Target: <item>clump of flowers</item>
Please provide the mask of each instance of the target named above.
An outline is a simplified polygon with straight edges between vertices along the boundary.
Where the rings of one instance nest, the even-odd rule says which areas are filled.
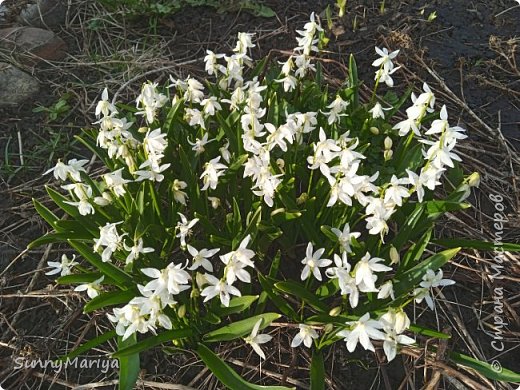
[[[417,331],[404,310],[413,300],[434,309],[435,287],[453,284],[439,270],[460,248],[450,248],[425,256],[435,222],[445,212],[464,208],[469,183],[458,167],[457,143],[466,137],[464,129],[450,125],[445,105],[438,114],[435,95],[425,82],[421,94],[411,94],[411,105],[404,109],[405,119],[395,116],[408,97],[396,101],[390,94],[379,98],[379,86],[393,87],[398,51],[376,48],[374,93],[372,99],[362,102],[354,57],[349,58],[350,73],[343,87],[330,93],[317,76],[324,69],[316,57],[320,51],[322,28],[313,13],[303,30],[298,30],[298,45],[276,72],[267,61],[253,62],[251,51],[255,46],[253,34],[241,33],[231,55],[208,52],[205,61],[208,80],[172,78],[166,87],[146,81],[132,109],[110,101],[107,89],[96,107],[96,125],[79,138],[103,162],[105,173],[98,177],[89,176],[85,161],[59,162],[52,171],[61,182],[65,195],[48,188],[50,196],[69,217],[65,222],[35,200],[36,208],[54,230],[33,245],[66,239],[79,256],[48,264],[63,276],[59,282],[78,283],[77,291],[86,291],[91,300],[85,310],[104,309],[119,338],[118,357],[134,356],[147,347],[174,340],[174,344],[194,349],[222,381],[219,370],[231,369],[224,364],[215,366],[214,354],[206,345],[218,341],[243,340],[263,359],[269,359],[271,336],[260,332],[283,314],[296,330],[291,345],[295,348],[312,348],[317,355],[336,341],[344,341],[348,350],[383,348],[388,360],[393,360],[401,347],[414,343],[413,332]],[[442,186],[447,197],[436,199],[435,188]],[[268,299],[277,310],[263,312]]]

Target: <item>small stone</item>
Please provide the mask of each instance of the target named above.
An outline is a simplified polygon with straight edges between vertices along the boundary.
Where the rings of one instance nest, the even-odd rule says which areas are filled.
[[[0,50],[4,50],[8,51],[20,61],[26,64],[35,64],[41,59],[51,61],[62,60],[66,55],[66,43],[52,32],[47,30],[31,27],[16,27],[12,28],[0,29]]]
[[[46,28],[50,28],[58,26],[64,23],[66,15],[66,5],[60,0],[39,0],[34,4],[29,5],[19,14],[18,20],[20,23],[35,27]]]
[[[4,107],[15,106],[32,97],[39,92],[39,84],[37,80],[28,74],[7,63],[0,62],[0,107]]]

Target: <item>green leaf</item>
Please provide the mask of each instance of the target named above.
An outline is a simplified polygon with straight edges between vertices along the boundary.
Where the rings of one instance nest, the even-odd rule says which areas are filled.
[[[101,335],[79,346],[75,349],[69,353],[59,358],[58,360],[63,362],[68,360],[66,359],[73,359],[78,356],[103,343],[117,336],[116,331],[112,330]]]
[[[246,229],[243,234],[240,238],[236,237],[233,239],[232,244],[233,249],[236,249],[242,240],[249,235],[251,235],[251,242],[253,241],[258,230],[258,226],[261,220],[262,214],[262,208],[263,207],[259,206],[254,213],[250,219],[250,221]],[[250,216],[251,214],[247,215]]]
[[[286,300],[277,293],[274,287],[274,284],[271,279],[266,277],[259,273],[258,278],[264,292],[266,292],[269,298],[273,303],[281,312],[292,320],[297,320],[298,316],[294,309],[286,302]]]
[[[37,200],[33,198],[32,200],[35,208],[38,213],[48,224],[54,228],[56,228],[56,222],[60,219],[46,207]]]
[[[137,381],[140,370],[140,362],[139,353],[134,354],[122,357],[119,357],[119,390],[133,390],[135,385]],[[118,349],[123,349],[128,348],[136,344],[137,337],[135,333],[123,341],[120,337],[118,343]]]
[[[439,339],[450,339],[451,337],[450,335],[437,331],[427,328],[421,326],[416,324],[411,324],[409,328],[407,329],[416,334],[417,334],[429,337],[433,337]]]
[[[358,107],[359,103],[359,84],[357,66],[354,55],[350,53],[349,62],[349,87],[353,89],[354,93],[353,94],[353,101],[352,101],[354,109]]]
[[[414,263],[419,260],[422,256],[426,248],[430,242],[431,235],[432,233],[432,229],[429,229],[421,238],[420,240],[415,243],[410,247],[401,261],[400,267],[404,269],[408,269],[410,263]]]
[[[131,299],[140,294],[134,290],[127,290],[125,291],[116,291],[103,293],[97,296],[87,303],[84,307],[83,312],[88,313],[98,309],[103,308],[107,306],[111,306],[128,303]]]
[[[393,105],[393,108],[386,113],[386,118],[388,119],[394,116],[408,99],[409,98],[411,94],[413,89],[412,87],[408,87],[404,94],[401,97],[397,103]]]
[[[313,350],[310,371],[310,390],[325,390],[325,371],[323,355],[321,351]]]
[[[328,312],[328,306],[324,303],[320,301],[319,297],[314,294],[307,289],[302,285],[296,282],[292,281],[283,281],[275,283],[274,287],[285,293],[296,296],[314,308],[320,311],[324,312]]]
[[[228,388],[232,390],[290,390],[291,388],[280,386],[263,386],[252,384],[247,382],[219,357],[203,344],[199,343],[196,351],[200,358],[219,380]]]
[[[48,244],[60,242],[65,242],[69,239],[80,240],[88,240],[93,239],[91,235],[87,233],[75,232],[52,232],[44,235],[36,239],[28,244],[27,248],[30,249],[36,248],[36,247]]]
[[[230,300],[229,307],[222,306],[212,310],[217,316],[222,317],[241,312],[245,310],[251,306],[251,304],[257,300],[259,296],[257,295],[248,295],[246,296],[236,297]]]
[[[500,248],[500,250],[516,252],[514,251],[520,251],[520,244],[508,243],[501,242],[498,246],[493,242],[482,241],[462,239],[437,239],[432,241],[432,243],[449,248],[460,247],[464,248],[468,248],[487,251],[493,251]]]
[[[117,358],[129,356],[152,348],[163,343],[168,342],[174,340],[186,338],[192,336],[193,332],[191,328],[187,328],[185,329],[175,329],[166,331],[159,334],[155,336],[147,338],[134,344],[121,348],[115,353],[111,357]]]
[[[100,271],[105,275],[110,277],[115,282],[118,287],[126,289],[127,285],[131,285],[134,283],[132,277],[111,263],[102,261],[100,255],[96,253],[89,247],[82,243],[70,240],[68,240],[69,245],[76,249],[79,254]]]
[[[516,383],[520,383],[520,374],[512,371],[508,369],[502,368],[499,370],[494,369],[492,365],[488,363],[475,359],[463,354],[455,352],[451,352],[449,355],[450,359],[454,362],[461,365],[472,368],[481,374],[490,379],[505,382]]]
[[[330,240],[335,243],[338,242],[338,237],[332,230],[330,226],[322,225],[320,228],[320,229],[325,236]]]
[[[472,206],[468,203],[460,202],[455,202],[435,200],[436,201],[430,201],[426,202],[427,213],[435,217],[439,214],[444,214],[442,213],[457,211],[469,208]]]
[[[415,209],[406,219],[403,225],[402,224],[399,231],[396,236],[392,241],[392,243],[396,248],[398,250],[402,249],[403,245],[411,238],[414,233],[417,233],[417,229],[415,229],[416,224],[418,223],[423,216],[424,212],[424,208],[423,203],[418,203],[415,208]]]
[[[248,335],[251,331],[258,320],[263,318],[260,329],[266,328],[273,321],[281,317],[281,315],[276,313],[266,313],[258,315],[239,321],[235,322],[208,333],[203,337],[206,342],[225,341],[233,340]]]
[[[337,292],[339,291],[339,286],[338,279],[334,278],[321,285],[316,291],[316,295],[321,298],[325,298],[329,297],[333,295]]]
[[[57,279],[57,283],[62,285],[90,283],[100,278],[102,274],[98,272],[88,272],[90,273],[74,274],[62,276]],[[105,277],[102,284],[114,284],[113,280],[107,277]]]
[[[79,211],[76,207],[66,203],[64,202],[72,200],[68,199],[47,185],[46,188],[48,194],[55,203],[67,214],[74,217],[79,215]]]

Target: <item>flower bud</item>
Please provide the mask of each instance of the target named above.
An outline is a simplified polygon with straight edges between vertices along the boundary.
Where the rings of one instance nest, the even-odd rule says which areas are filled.
[[[145,133],[150,129],[147,127],[140,127],[138,130],[139,133]]]
[[[183,318],[185,316],[186,312],[186,307],[184,304],[180,306],[177,312],[177,314],[179,318]]]
[[[478,172],[473,172],[468,178],[468,185],[471,187],[479,187],[481,178]]]
[[[379,135],[379,129],[376,127],[370,127],[370,129],[369,129],[372,134],[375,135]]]
[[[391,246],[389,253],[390,258],[391,262],[391,265],[399,263],[400,259],[400,256],[398,251],[397,250],[394,246]]]
[[[384,145],[386,150],[390,150],[392,148],[393,144],[393,142],[391,138],[387,136],[384,141]]]
[[[393,153],[393,151],[391,150],[385,150],[384,153],[384,157],[385,161],[387,161],[391,159],[392,159]]]
[[[301,194],[296,200],[297,205],[301,205],[305,203],[306,202],[308,198],[308,194],[305,192]]]
[[[340,306],[336,306],[338,307],[335,307],[329,311],[329,315],[333,317],[334,317],[338,316],[341,312],[341,310],[342,310]]]
[[[330,324],[326,324],[324,328],[324,333],[329,333],[334,329],[333,324],[329,323]]]
[[[284,171],[285,163],[285,162],[282,158],[278,158],[276,161],[276,163],[279,168],[282,172]]]
[[[215,209],[216,209],[220,206],[221,202],[219,198],[217,197],[208,197],[208,200],[210,200],[212,208]]]

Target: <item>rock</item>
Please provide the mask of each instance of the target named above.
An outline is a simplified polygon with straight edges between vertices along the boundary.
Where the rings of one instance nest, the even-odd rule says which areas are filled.
[[[10,28],[0,29],[0,50],[7,51],[21,62],[27,64],[35,64],[41,59],[51,61],[62,60],[66,55],[67,45],[63,40],[50,31],[32,27],[14,27]]]
[[[0,23],[2,23],[5,19],[8,11],[6,6],[0,3]]]
[[[7,63],[0,62],[0,107],[4,107],[15,106],[32,97],[38,93],[39,89],[39,84],[37,80],[28,74]]]
[[[63,24],[65,20],[67,7],[61,0],[37,0],[36,4],[30,4],[20,13],[18,20],[20,23],[35,27],[48,28],[55,27]]]

